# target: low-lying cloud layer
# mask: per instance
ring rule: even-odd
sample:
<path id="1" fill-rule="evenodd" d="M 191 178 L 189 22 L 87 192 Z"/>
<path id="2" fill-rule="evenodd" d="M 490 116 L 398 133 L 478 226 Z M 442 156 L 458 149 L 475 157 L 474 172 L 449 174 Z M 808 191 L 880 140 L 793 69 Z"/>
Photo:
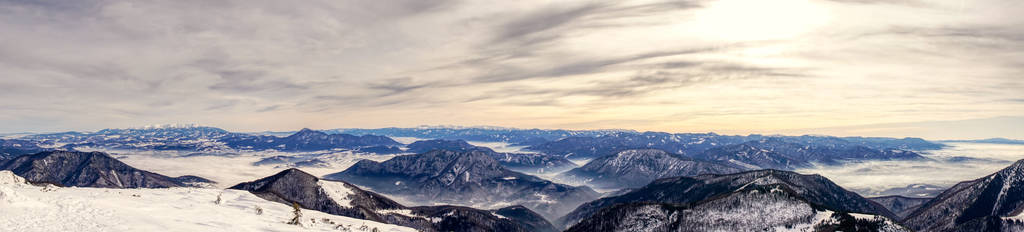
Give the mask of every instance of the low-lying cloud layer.
<path id="1" fill-rule="evenodd" d="M 494 2 L 449 0 L 427 1 L 305 1 L 301 3 L 274 1 L 133 1 L 111 0 L 55 1 L 0 0 L 0 119 L 0 131 L 88 130 L 155 123 L 198 122 L 239 130 L 400 126 L 427 124 L 493 125 L 553 128 L 624 128 L 665 131 L 774 132 L 789 129 L 1016 116 L 1023 116 L 1024 19 L 1017 16 L 1024 4 L 1011 0 L 858 1 L 791 0 L 769 1 L 715 0 L 673 1 L 622 1 Z M 993 134 L 1010 138 L 1021 134 Z"/>
<path id="2" fill-rule="evenodd" d="M 925 157 L 932 159 L 928 161 L 871 161 L 845 164 L 840 166 L 826 166 L 797 170 L 796 172 L 820 174 L 830 179 L 843 187 L 867 196 L 906 194 L 899 191 L 888 191 L 886 190 L 901 189 L 912 185 L 935 186 L 939 190 L 947 188 L 960 182 L 981 178 L 1005 168 L 1017 160 L 1024 159 L 1024 145 L 985 144 L 963 143 L 950 143 L 948 148 L 924 153 Z M 931 191 L 930 197 L 942 191 Z"/>

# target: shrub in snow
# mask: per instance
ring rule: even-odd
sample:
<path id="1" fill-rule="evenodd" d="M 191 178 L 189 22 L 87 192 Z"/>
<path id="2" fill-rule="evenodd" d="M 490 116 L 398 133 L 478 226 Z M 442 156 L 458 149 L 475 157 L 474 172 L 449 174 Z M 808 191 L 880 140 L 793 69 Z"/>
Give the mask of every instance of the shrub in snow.
<path id="1" fill-rule="evenodd" d="M 294 202 L 292 203 L 294 217 L 288 223 L 288 224 L 297 225 L 301 225 L 300 219 L 302 215 L 301 210 L 301 209 L 298 203 Z"/>

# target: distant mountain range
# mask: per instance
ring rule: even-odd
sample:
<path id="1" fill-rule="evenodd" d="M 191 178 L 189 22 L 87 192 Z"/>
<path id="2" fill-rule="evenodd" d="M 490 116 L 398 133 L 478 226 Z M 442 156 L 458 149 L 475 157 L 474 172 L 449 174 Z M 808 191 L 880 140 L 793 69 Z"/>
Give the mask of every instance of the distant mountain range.
<path id="1" fill-rule="evenodd" d="M 368 135 L 358 136 L 346 134 L 329 134 L 322 132 L 309 129 L 303 129 L 287 137 L 265 136 L 234 136 L 220 140 L 227 146 L 235 149 L 252 150 L 267 150 L 290 151 L 316 151 L 338 149 L 354 149 L 370 147 L 389 146 L 397 146 L 401 144 L 387 137 L 383 136 Z"/>
<path id="2" fill-rule="evenodd" d="M 929 142 L 916 138 L 905 138 L 901 139 L 883 138 L 808 136 L 763 136 L 759 135 L 741 136 L 725 136 L 712 133 L 700 134 L 687 133 L 675 134 L 653 132 L 643 133 L 615 133 L 593 137 L 573 137 L 560 140 L 531 146 L 525 149 L 570 158 L 594 158 L 613 154 L 622 150 L 652 148 L 692 157 L 707 157 L 739 155 L 743 152 L 750 153 L 765 148 L 778 154 L 765 158 L 777 160 L 766 160 L 770 166 L 761 168 L 795 167 L 807 162 L 828 162 L 845 159 L 902 159 L 916 156 L 909 154 L 904 155 L 900 151 L 941 149 L 943 145 Z M 834 152 L 846 152 L 836 157 L 829 156 Z M 706 155 L 712 148 L 721 148 Z M 803 157 L 797 160 L 790 160 L 795 157 Z"/>
<path id="3" fill-rule="evenodd" d="M 174 178 L 134 168 L 115 159 L 104 153 L 96 152 L 49 151 L 30 155 L 21 156 L 17 158 L 0 163 L 0 170 L 11 170 L 16 174 L 34 183 L 47 183 L 62 186 L 112 188 L 161 188 L 195 186 L 202 186 L 213 182 L 204 178 L 193 176 L 185 176 Z"/>
<path id="4" fill-rule="evenodd" d="M 303 129 L 288 136 L 282 137 L 236 133 L 217 128 L 209 127 L 190 126 L 188 127 L 167 127 L 132 129 L 105 129 L 94 133 L 72 132 L 30 135 L 22 137 L 23 140 L 32 141 L 39 145 L 64 149 L 73 149 L 81 147 L 89 147 L 109 149 L 138 150 L 160 150 L 218 152 L 229 151 L 258 151 L 267 150 L 300 152 L 305 151 L 317 151 L 341 149 L 385 153 L 398 153 L 402 151 L 397 148 L 401 144 L 387 137 L 370 135 L 358 136 L 343 134 L 329 134 L 308 129 Z"/>
<path id="5" fill-rule="evenodd" d="M 436 141 L 469 141 L 502 142 L 519 145 L 530 145 L 524 149 L 543 154 L 570 159 L 591 159 L 631 149 L 657 149 L 689 157 L 703 156 L 707 159 L 722 160 L 731 159 L 762 168 L 779 168 L 790 169 L 816 162 L 827 163 L 849 159 L 905 159 L 915 156 L 901 152 L 938 149 L 944 146 L 915 138 L 877 138 L 813 136 L 766 136 L 760 135 L 734 136 L 709 133 L 685 133 L 639 132 L 624 130 L 547 130 L 535 129 L 442 127 L 362 129 L 338 129 L 322 131 L 303 129 L 285 136 L 262 135 L 230 132 L 219 128 L 198 126 L 156 127 L 125 129 L 106 129 L 95 132 L 70 132 L 27 135 L 7 143 L 16 143 L 27 150 L 33 146 L 43 149 L 73 149 L 85 147 L 119 150 L 162 150 L 212 152 L 258 151 L 268 150 L 294 152 L 341 150 L 381 154 L 420 153 L 439 148 L 458 150 L 462 148 L 440 146 L 460 144 L 410 144 L 406 150 L 405 145 L 385 136 L 442 139 Z M 754 152 L 755 148 L 777 152 L 766 160 L 750 160 L 743 162 L 740 152 Z M 22 154 L 14 144 L 0 146 L 0 154 L 9 157 Z M 780 150 L 779 143 L 791 147 L 804 147 L 807 151 L 796 149 Z M 756 145 L 754 141 L 773 141 L 770 145 Z M 708 153 L 712 148 L 719 148 L 718 152 Z M 735 151 L 730 154 L 721 151 Z M 742 147 L 742 143 L 752 147 Z M 529 163 L 537 160 L 523 161 Z"/>
<path id="6" fill-rule="evenodd" d="M 249 191 L 267 200 L 290 204 L 294 203 L 304 208 L 321 211 L 326 213 L 411 227 L 421 231 L 508 231 L 521 232 L 536 231 L 545 232 L 556 231 L 552 225 L 528 209 L 516 206 L 489 211 L 457 206 L 431 206 L 407 207 L 376 193 L 363 190 L 351 184 L 341 181 L 331 181 L 323 180 L 297 169 L 289 169 L 271 176 L 250 182 L 241 183 L 230 188 Z"/>
<path id="7" fill-rule="evenodd" d="M 872 160 L 927 160 L 923 156 L 911 151 L 892 148 L 888 149 L 877 149 L 858 144 L 839 142 L 826 143 L 808 142 L 797 140 L 788 140 L 784 138 L 767 138 L 743 143 L 715 147 L 693 156 L 700 159 L 728 162 L 753 169 L 765 168 L 789 170 L 821 164 L 836 165 L 843 161 Z"/>
<path id="8" fill-rule="evenodd" d="M 746 170 L 744 167 L 727 163 L 694 159 L 656 149 L 637 149 L 635 150 L 624 150 L 612 155 L 604 156 L 590 161 L 582 167 L 576 168 L 560 174 L 560 178 L 576 182 L 582 182 L 599 188 L 608 189 L 636 188 L 641 187 L 656 179 L 668 177 L 685 176 L 692 176 L 704 174 L 724 174 L 740 172 Z"/>
<path id="9" fill-rule="evenodd" d="M 41 147 L 35 142 L 27 140 L 15 139 L 0 139 L 0 160 L 10 159 L 14 157 L 28 154 L 32 154 L 44 151 L 51 150 L 51 149 Z"/>
<path id="10" fill-rule="evenodd" d="M 907 231 L 891 220 L 895 215 L 884 207 L 847 190 L 818 175 L 803 175 L 787 171 L 771 170 L 760 170 L 726 175 L 702 175 L 694 177 L 678 177 L 659 179 L 643 187 L 622 195 L 604 198 L 584 204 L 561 219 L 559 224 L 569 227 L 568 231 L 766 231 L 782 229 L 804 228 L 816 230 L 823 228 L 833 228 L 828 231 L 842 231 L 855 228 L 874 228 L 867 231 Z"/>
<path id="11" fill-rule="evenodd" d="M 341 180 L 369 188 L 382 193 L 395 195 L 418 202 L 469 205 L 519 204 L 536 211 L 547 218 L 554 218 L 571 210 L 581 203 L 595 199 L 601 195 L 587 187 L 576 187 L 557 183 L 510 170 L 502 166 L 487 152 L 478 150 L 464 151 L 435 150 L 422 154 L 398 156 L 383 162 L 362 160 L 342 172 L 326 175 L 324 179 Z"/>
<path id="12" fill-rule="evenodd" d="M 1001 138 L 988 138 L 990 139 L 968 140 L 942 140 L 938 142 L 947 143 L 979 143 L 1000 144 L 1015 144 L 1017 145 L 1024 144 L 1024 140 L 1020 140 Z"/>
<path id="13" fill-rule="evenodd" d="M 539 153 L 512 153 L 496 152 L 490 148 L 472 145 L 463 140 L 449 140 L 436 139 L 417 141 L 407 145 L 407 152 L 418 153 L 424 153 L 436 150 L 443 150 L 463 152 L 472 151 L 481 151 L 491 156 L 503 166 L 512 170 L 519 171 L 537 173 L 552 173 L 562 171 L 577 167 L 574 163 L 560 156 L 555 156 Z"/>
<path id="14" fill-rule="evenodd" d="M 379 135 L 395 137 L 408 137 L 432 139 L 459 140 L 490 142 L 502 142 L 521 145 L 529 145 L 538 144 L 570 137 L 590 137 L 621 132 L 634 133 L 637 131 L 629 130 L 566 130 L 522 129 L 495 127 L 436 127 L 425 126 L 413 128 L 390 128 L 368 129 L 340 129 L 326 130 L 330 133 L 345 133 L 359 135 Z"/>

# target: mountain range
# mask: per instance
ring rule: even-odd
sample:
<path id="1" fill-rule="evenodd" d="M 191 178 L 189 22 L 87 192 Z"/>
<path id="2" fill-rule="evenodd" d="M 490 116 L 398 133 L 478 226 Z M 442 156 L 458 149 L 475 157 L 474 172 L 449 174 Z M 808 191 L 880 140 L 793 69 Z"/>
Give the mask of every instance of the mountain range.
<path id="1" fill-rule="evenodd" d="M 1024 186 L 1024 160 L 1020 160 L 1006 168 L 987 176 L 975 180 L 965 181 L 957 184 L 922 205 L 903 220 L 904 224 L 918 231 L 1024 231 Z"/>
<path id="2" fill-rule="evenodd" d="M 488 142 L 501 142 L 520 145 L 530 145 L 548 142 L 570 137 L 591 137 L 608 134 L 622 132 L 636 133 L 635 131 L 629 130 L 565 130 L 523 129 L 496 127 L 461 127 L 424 126 L 413 128 L 398 128 L 360 129 L 339 129 L 327 130 L 327 132 L 334 133 L 344 133 L 360 135 L 381 135 L 393 137 L 405 137 L 452 140 L 462 140 Z"/>
<path id="3" fill-rule="evenodd" d="M 769 137 L 725 145 L 717 144 L 699 153 L 681 154 L 651 148 L 618 150 L 596 158 L 558 177 L 583 179 L 591 185 L 626 189 L 602 196 L 589 188 L 557 183 L 515 171 L 509 166 L 545 167 L 554 162 L 568 162 L 567 155 L 504 153 L 458 140 L 432 140 L 403 145 L 385 137 L 328 134 L 311 130 L 304 130 L 278 140 L 260 140 L 249 144 L 286 145 L 275 149 L 293 151 L 329 149 L 357 149 L 375 146 L 403 147 L 421 153 L 401 155 L 382 162 L 362 160 L 345 170 L 319 178 L 297 169 L 288 169 L 271 176 L 233 186 L 267 200 L 337 215 L 411 227 L 425 231 L 654 231 L 1024 231 L 1024 159 L 990 175 L 960 183 L 931 198 L 893 196 L 866 198 L 847 190 L 824 177 L 762 167 L 796 168 L 805 163 L 841 164 L 849 160 L 922 160 L 924 156 L 898 147 L 916 146 L 912 139 L 877 140 L 818 137 Z M 196 176 L 171 177 L 135 168 L 101 152 L 61 151 L 57 143 L 47 145 L 26 139 L 5 139 L 8 148 L 25 148 L 0 160 L 0 170 L 7 170 L 36 184 L 97 188 L 163 188 L 192 187 L 209 188 L 212 181 Z M 297 160 L 290 156 L 278 156 L 257 161 L 269 164 L 281 162 L 320 167 L 325 161 L 313 157 Z M 201 128 L 206 132 L 184 133 L 191 138 L 220 136 L 218 142 L 230 141 L 232 135 Z M 407 206 L 391 200 L 391 196 L 414 202 L 420 206 Z M 165 132 L 177 137 L 179 132 Z M 582 139 L 574 137 L 557 141 Z"/>
<path id="4" fill-rule="evenodd" d="M 0 139 L 0 160 L 10 159 L 14 157 L 28 154 L 32 154 L 44 151 L 51 150 L 40 146 L 36 143 L 32 141 L 16 139 Z"/>
<path id="5" fill-rule="evenodd" d="M 581 182 L 604 189 L 639 188 L 656 179 L 668 177 L 685 176 L 692 176 L 704 174 L 726 174 L 744 171 L 745 167 L 722 162 L 700 160 L 666 152 L 661 150 L 653 149 L 636 149 L 621 151 L 615 154 L 597 158 L 580 167 L 560 174 L 559 178 L 575 182 Z"/>
<path id="6" fill-rule="evenodd" d="M 299 152 L 343 149 L 352 150 L 364 149 L 373 152 L 383 152 L 396 153 L 396 147 L 401 144 L 387 137 L 370 135 L 359 136 L 344 134 L 330 134 L 309 129 L 303 129 L 289 136 L 281 137 L 230 132 L 219 128 L 195 126 L 169 127 L 126 129 L 105 129 L 93 133 L 83 132 L 70 132 L 28 135 L 21 138 L 25 140 L 35 141 L 39 144 L 57 146 L 68 150 L 83 147 L 87 147 L 120 150 L 158 150 L 219 152 L 236 150 L 251 151 L 271 150 Z"/>
<path id="7" fill-rule="evenodd" d="M 161 188 L 195 186 L 202 186 L 213 182 L 204 178 L 193 176 L 185 176 L 174 178 L 134 168 L 117 160 L 105 153 L 97 152 L 49 151 L 22 156 L 0 163 L 0 170 L 8 170 L 34 183 L 45 183 L 63 186 L 111 188 Z"/>
<path id="8" fill-rule="evenodd" d="M 528 147 L 526 149 L 554 155 L 558 155 L 573 158 L 594 158 L 607 155 L 623 150 L 643 148 L 653 148 L 687 156 L 696 156 L 712 148 L 740 144 L 752 141 L 776 141 L 811 148 L 826 150 L 843 150 L 852 149 L 875 150 L 926 150 L 941 149 L 943 145 L 929 142 L 918 138 L 906 138 L 900 139 L 884 138 L 810 136 L 764 136 L 760 135 L 738 136 L 730 136 L 711 133 L 684 133 L 674 134 L 659 132 L 646 132 L 642 133 L 614 133 L 593 137 L 572 137 Z"/>
<path id="9" fill-rule="evenodd" d="M 758 170 L 739 173 L 719 175 L 712 174 L 689 177 L 676 177 L 659 179 L 643 187 L 618 196 L 604 198 L 584 204 L 558 220 L 558 224 L 571 226 L 581 222 L 597 214 L 604 208 L 622 204 L 641 203 L 668 204 L 684 207 L 679 209 L 691 208 L 713 199 L 727 198 L 738 193 L 751 193 L 762 194 L 766 191 L 771 194 L 756 199 L 776 201 L 781 197 L 789 204 L 796 200 L 804 201 L 802 211 L 809 218 L 809 208 L 818 207 L 836 212 L 860 213 L 895 218 L 894 214 L 882 206 L 845 189 L 820 175 L 804 175 L 788 171 L 772 170 Z M 616 221 L 611 219 L 603 218 L 595 221 Z M 781 195 L 771 195 L 776 193 L 785 193 Z M 757 207 L 755 203 L 750 207 Z"/>
<path id="10" fill-rule="evenodd" d="M 230 188 L 249 191 L 262 198 L 286 204 L 297 204 L 303 208 L 310 209 L 332 214 L 411 227 L 423 231 L 546 231 L 556 231 L 550 224 L 528 209 L 514 206 L 491 211 L 455 206 L 431 206 L 407 207 L 376 193 L 365 191 L 351 184 L 341 181 L 331 181 L 323 180 L 297 169 L 289 169 L 261 179 L 236 185 Z"/>
<path id="11" fill-rule="evenodd" d="M 399 196 L 418 202 L 471 205 L 519 204 L 539 213 L 546 218 L 554 218 L 571 210 L 577 205 L 597 198 L 600 194 L 587 187 L 577 187 L 556 183 L 533 176 L 509 170 L 501 165 L 487 152 L 474 150 L 461 152 L 444 150 L 434 150 L 426 153 L 398 156 L 383 162 L 364 160 L 358 162 L 344 171 L 324 176 L 327 180 L 340 180 L 366 187 L 378 192 Z"/>
<path id="12" fill-rule="evenodd" d="M 925 160 L 928 159 L 912 151 L 895 149 L 876 149 L 857 144 L 831 143 L 815 144 L 804 144 L 791 142 L 780 138 L 769 138 L 761 140 L 750 141 L 739 144 L 727 145 L 711 148 L 692 157 L 703 159 L 728 162 L 753 169 L 778 169 L 791 170 L 804 167 L 810 167 L 816 164 L 838 165 L 843 161 L 886 160 Z"/>
<path id="13" fill-rule="evenodd" d="M 464 140 L 450 140 L 434 139 L 417 141 L 407 145 L 407 152 L 418 153 L 423 153 L 435 150 L 443 150 L 463 152 L 472 151 L 478 151 L 483 152 L 491 156 L 495 159 L 503 166 L 512 170 L 525 172 L 538 173 L 554 173 L 570 169 L 577 166 L 569 160 L 559 156 L 554 156 L 541 153 L 516 153 L 498 152 L 486 147 L 476 146 L 469 143 Z"/>

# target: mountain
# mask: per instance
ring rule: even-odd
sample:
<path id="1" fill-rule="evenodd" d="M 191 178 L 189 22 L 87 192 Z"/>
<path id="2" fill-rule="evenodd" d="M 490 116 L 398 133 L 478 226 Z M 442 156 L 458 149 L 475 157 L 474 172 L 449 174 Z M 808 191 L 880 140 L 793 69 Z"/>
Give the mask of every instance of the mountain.
<path id="1" fill-rule="evenodd" d="M 11 159 L 18 156 L 36 153 L 49 150 L 51 149 L 41 147 L 35 142 L 26 140 L 14 139 L 0 139 L 0 160 Z"/>
<path id="2" fill-rule="evenodd" d="M 1024 144 L 1024 140 L 1019 140 L 1003 138 L 988 138 L 990 139 L 968 140 L 943 140 L 939 142 L 941 142 L 950 143 L 948 142 L 969 143 L 977 143 L 1000 144 L 1018 144 L 1016 145 Z"/>
<path id="3" fill-rule="evenodd" d="M 34 183 L 48 183 L 60 186 L 92 187 L 105 188 L 160 188 L 192 186 L 196 182 L 211 182 L 202 178 L 185 176 L 178 179 L 134 168 L 117 160 L 105 153 L 97 152 L 48 151 L 30 155 L 26 155 L 0 163 L 0 170 L 10 170 Z"/>
<path id="4" fill-rule="evenodd" d="M 212 188 L 218 183 L 216 182 L 202 177 L 191 175 L 186 175 L 173 178 L 176 181 L 187 187 L 204 188 Z"/>
<path id="5" fill-rule="evenodd" d="M 230 188 L 248 191 L 267 200 L 289 204 L 295 203 L 304 208 L 332 214 L 411 227 L 423 231 L 534 231 L 536 222 L 522 222 L 511 216 L 519 216 L 512 214 L 508 217 L 489 211 L 457 206 L 433 206 L 407 207 L 376 193 L 363 190 L 346 182 L 323 180 L 297 169 L 289 169 L 271 176 L 250 182 L 241 183 Z M 552 231 L 554 227 L 549 227 L 550 230 L 541 229 L 536 231 Z"/>
<path id="6" fill-rule="evenodd" d="M 658 132 L 630 133 L 623 132 L 603 135 L 595 137 L 571 137 L 547 143 L 530 146 L 524 149 L 571 158 L 594 158 L 614 154 L 622 150 L 652 148 L 664 150 L 672 153 L 683 154 L 696 153 L 715 146 L 742 142 L 744 138 L 740 136 L 723 136 L 712 133 L 701 134 L 693 133 L 673 134 Z"/>
<path id="7" fill-rule="evenodd" d="M 795 140 L 799 143 L 812 144 L 833 144 L 830 146 L 861 146 L 879 150 L 889 150 L 893 149 L 917 151 L 942 149 L 946 146 L 944 144 L 932 142 L 919 138 L 908 137 L 904 138 L 867 137 L 840 137 L 822 136 L 802 135 L 804 136 L 788 137 L 783 138 L 791 138 L 791 140 Z"/>
<path id="8" fill-rule="evenodd" d="M 895 219 L 901 219 L 907 216 L 914 211 L 918 209 L 921 205 L 932 199 L 930 198 L 916 198 L 894 195 L 892 196 L 873 197 L 868 199 L 883 206 L 898 216 L 899 217 Z"/>
<path id="9" fill-rule="evenodd" d="M 743 143 L 745 144 L 728 145 L 709 149 L 695 156 L 700 159 L 721 161 L 745 167 L 749 169 L 762 169 L 760 168 L 790 170 L 798 168 L 814 166 L 811 162 L 795 155 L 788 154 L 760 148 L 757 143 Z"/>
<path id="10" fill-rule="evenodd" d="M 267 165 L 286 165 L 292 163 L 293 161 L 297 161 L 301 159 L 299 158 L 288 156 L 273 156 L 269 157 L 263 158 L 258 161 L 252 163 L 252 165 L 256 166 Z"/>
<path id="11" fill-rule="evenodd" d="M 383 193 L 395 195 L 426 204 L 439 203 L 470 205 L 520 204 L 549 218 L 553 218 L 571 210 L 581 203 L 598 198 L 599 194 L 587 187 L 576 187 L 555 183 L 536 177 L 512 171 L 502 166 L 486 152 L 482 151 L 459 152 L 443 150 L 435 150 L 424 154 L 398 156 L 383 162 L 364 160 L 357 162 L 345 171 L 324 176 L 326 179 L 347 181 Z"/>
<path id="12" fill-rule="evenodd" d="M 119 129 L 105 129 L 94 133 L 70 132 L 31 135 L 23 137 L 27 140 L 36 141 L 43 144 L 63 144 L 63 149 L 74 149 L 80 147 L 93 147 L 109 149 L 136 150 L 210 151 L 249 150 L 308 151 L 330 150 L 337 149 L 365 149 L 373 151 L 393 152 L 401 144 L 387 137 L 370 135 L 358 136 L 343 134 L 327 134 L 322 132 L 306 129 L 285 137 L 280 137 L 265 135 L 255 135 L 230 132 L 219 128 L 189 125 L 184 126 L 160 126 L 141 128 Z"/>
<path id="13" fill-rule="evenodd" d="M 880 191 L 867 189 L 860 190 L 857 192 L 867 192 L 868 195 L 885 196 L 894 195 L 911 197 L 918 198 L 932 198 L 936 196 L 947 189 L 946 187 L 928 184 L 911 184 L 904 187 L 900 187 L 885 189 Z"/>
<path id="14" fill-rule="evenodd" d="M 169 125 L 165 126 L 154 126 L 142 128 L 118 129 L 105 129 L 92 133 L 70 132 L 31 135 L 23 138 L 53 144 L 65 144 L 64 149 L 71 149 L 84 146 L 131 150 L 135 149 L 152 150 L 184 150 L 203 151 L 222 150 L 226 148 L 218 141 L 224 138 L 238 136 L 249 136 L 242 134 L 232 133 L 219 128 L 190 125 Z"/>
<path id="15" fill-rule="evenodd" d="M 948 189 L 923 205 L 904 219 L 903 223 L 912 228 L 919 231 L 1024 231 L 1024 224 L 1021 223 L 1024 218 L 1024 166 L 1024 160 L 1020 160 L 1006 168 L 987 176 L 974 180 L 959 183 Z"/>
<path id="16" fill-rule="evenodd" d="M 537 153 L 508 153 L 496 152 L 490 148 L 472 145 L 463 140 L 448 140 L 437 139 L 433 140 L 427 140 L 417 141 L 408 145 L 408 152 L 423 153 L 435 150 L 445 150 L 461 152 L 478 151 L 486 153 L 494 158 L 503 166 L 516 171 L 539 173 L 546 173 L 564 171 L 576 167 L 574 163 L 562 157 L 548 155 Z"/>
<path id="17" fill-rule="evenodd" d="M 861 147 L 872 150 L 886 151 L 891 150 L 924 150 L 941 149 L 943 145 L 933 143 L 917 138 L 905 138 L 901 139 L 887 138 L 840 137 L 820 136 L 764 136 L 760 135 L 738 136 L 719 135 L 714 133 L 680 133 L 674 134 L 659 132 L 629 133 L 622 132 L 590 137 L 572 137 L 559 140 L 530 146 L 525 149 L 553 155 L 575 158 L 593 158 L 613 154 L 622 150 L 652 148 L 686 156 L 695 156 L 712 148 L 740 144 L 753 141 L 774 140 L 809 147 L 820 148 L 824 150 L 844 150 L 856 147 Z"/>
<path id="18" fill-rule="evenodd" d="M 724 163 L 699 160 L 655 149 L 640 149 L 638 150 L 625 150 L 612 155 L 605 156 L 592 160 L 585 165 L 561 174 L 560 178 L 572 180 L 582 180 L 592 186 L 604 189 L 616 189 L 641 187 L 656 179 L 668 177 L 701 175 L 702 174 L 724 174 L 740 172 L 745 169 Z"/>
<path id="19" fill-rule="evenodd" d="M 685 205 L 661 203 L 649 203 L 639 202 L 619 204 L 604 208 L 566 230 L 567 232 L 642 231 L 821 231 L 832 231 L 911 232 L 890 219 L 880 216 L 840 212 L 816 205 L 802 198 L 801 194 L 784 184 L 750 185 L 701 201 Z"/>
<path id="20" fill-rule="evenodd" d="M 396 137 L 408 137 L 432 139 L 461 140 L 489 142 L 503 142 L 512 144 L 527 145 L 531 145 L 543 143 L 569 137 L 592 137 L 606 134 L 622 132 L 635 132 L 628 130 L 562 130 L 522 129 L 494 127 L 434 127 L 425 126 L 414 128 L 395 128 L 363 129 L 342 129 L 328 130 L 332 133 L 344 133 L 360 135 L 365 135 L 369 134 Z"/>
<path id="21" fill-rule="evenodd" d="M 378 145 L 378 146 L 361 147 L 356 149 L 356 151 L 365 153 L 384 154 L 395 154 L 406 153 L 402 149 L 397 146 Z"/>
<path id="22" fill-rule="evenodd" d="M 548 221 L 540 215 L 521 205 L 515 205 L 497 209 L 491 211 L 495 214 L 500 215 L 518 222 L 529 231 L 559 231 Z"/>
<path id="23" fill-rule="evenodd" d="M 831 165 L 837 165 L 844 161 L 877 160 L 925 160 L 926 158 L 912 151 L 893 149 L 876 149 L 856 144 L 846 143 L 818 143 L 806 144 L 791 142 L 781 138 L 769 138 L 761 140 L 750 141 L 739 144 L 728 145 L 712 148 L 694 156 L 695 158 L 728 162 L 753 169 L 758 168 L 765 168 L 791 170 L 804 167 L 809 167 L 816 163 Z"/>
<path id="24" fill-rule="evenodd" d="M 464 140 L 452 140 L 434 139 L 432 140 L 422 140 L 414 142 L 406 146 L 408 152 L 419 154 L 436 150 L 444 150 L 464 152 L 474 150 L 479 150 L 491 152 L 495 152 L 489 148 L 472 145 Z"/>
<path id="25" fill-rule="evenodd" d="M 239 136 L 227 138 L 223 142 L 228 146 L 235 149 L 248 150 L 266 150 L 271 149 L 281 151 L 314 151 L 340 149 L 356 149 L 366 147 L 389 146 L 396 146 L 401 144 L 385 136 L 368 135 L 358 136 L 346 134 L 329 134 L 322 132 L 309 129 L 303 129 L 287 137 L 265 136 Z"/>
<path id="26" fill-rule="evenodd" d="M 577 167 L 578 166 L 571 161 L 562 157 L 538 153 L 496 153 L 488 153 L 503 166 L 511 170 L 522 172 L 537 173 L 556 173 Z"/>
<path id="27" fill-rule="evenodd" d="M 818 206 L 831 211 L 879 215 L 895 219 L 895 215 L 880 205 L 866 199 L 855 193 L 846 190 L 824 177 L 817 175 L 804 175 L 793 172 L 776 170 L 758 170 L 732 174 L 718 175 L 713 174 L 690 177 L 677 177 L 658 179 L 641 188 L 622 195 L 604 198 L 583 204 L 576 209 L 559 220 L 561 225 L 573 225 L 593 215 L 603 208 L 618 204 L 637 203 L 656 203 L 680 205 L 690 205 L 726 196 L 742 190 L 760 187 L 771 189 L 778 187 L 790 192 L 795 193 L 794 197 L 802 199 L 811 205 Z"/>

